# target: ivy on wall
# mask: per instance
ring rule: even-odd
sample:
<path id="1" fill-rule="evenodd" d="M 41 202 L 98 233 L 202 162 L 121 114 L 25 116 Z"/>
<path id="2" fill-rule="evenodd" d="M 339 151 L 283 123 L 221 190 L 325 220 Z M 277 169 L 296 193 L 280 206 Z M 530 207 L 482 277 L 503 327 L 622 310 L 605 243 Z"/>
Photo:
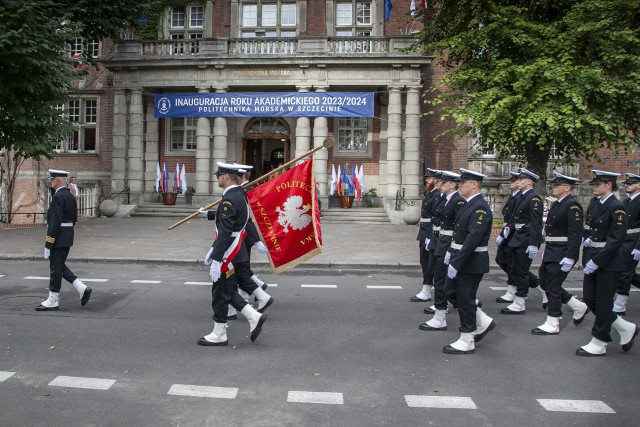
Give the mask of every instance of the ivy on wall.
<path id="1" fill-rule="evenodd" d="M 159 31 L 161 27 L 161 23 L 165 13 L 169 12 L 171 8 L 180 8 L 186 11 L 187 5 L 198 5 L 202 3 L 186 0 L 153 0 L 148 2 L 142 10 L 141 8 L 141 18 L 136 24 L 134 28 L 137 38 L 148 40 L 158 40 L 160 37 Z M 146 20 L 146 26 L 142 21 L 142 16 Z"/>

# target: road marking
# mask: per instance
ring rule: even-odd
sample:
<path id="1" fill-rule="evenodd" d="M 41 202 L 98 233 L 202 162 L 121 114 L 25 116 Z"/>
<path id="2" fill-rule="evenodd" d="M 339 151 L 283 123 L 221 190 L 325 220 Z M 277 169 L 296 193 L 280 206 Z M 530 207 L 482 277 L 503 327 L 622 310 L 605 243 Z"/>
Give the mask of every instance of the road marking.
<path id="1" fill-rule="evenodd" d="M 80 278 L 81 281 L 86 282 L 99 282 L 104 283 L 102 282 L 106 282 L 110 279 L 104 279 L 86 278 Z"/>
<path id="2" fill-rule="evenodd" d="M 48 280 L 51 278 L 47 277 L 29 276 L 25 277 L 22 279 L 31 280 Z"/>
<path id="3" fill-rule="evenodd" d="M 6 380 L 15 374 L 15 372 L 1 371 L 0 372 L 0 382 L 2 382 Z"/>
<path id="4" fill-rule="evenodd" d="M 396 285 L 366 285 L 367 289 L 402 289 L 402 286 Z"/>
<path id="5" fill-rule="evenodd" d="M 288 394 L 287 401 L 293 403 L 308 403 L 331 404 L 337 404 L 342 405 L 344 402 L 342 393 L 324 392 L 317 392 L 295 391 L 289 391 Z"/>
<path id="6" fill-rule="evenodd" d="M 194 282 L 188 281 L 183 284 L 188 285 L 193 285 L 202 286 L 207 285 L 211 286 L 212 284 L 212 282 Z"/>
<path id="7" fill-rule="evenodd" d="M 583 291 L 583 287 L 571 287 L 567 288 L 562 288 L 568 292 L 578 292 Z M 490 287 L 491 290 L 498 291 L 506 291 L 508 287 Z M 635 288 L 631 288 L 630 292 L 640 292 L 640 289 Z"/>
<path id="8" fill-rule="evenodd" d="M 337 288 L 337 285 L 333 285 L 315 284 L 301 284 L 301 287 L 304 288 Z"/>
<path id="9" fill-rule="evenodd" d="M 279 285 L 277 284 L 271 284 L 267 283 L 267 286 L 270 287 L 276 287 Z"/>
<path id="10" fill-rule="evenodd" d="M 0 277 L 5 277 L 5 275 L 0 275 Z"/>
<path id="11" fill-rule="evenodd" d="M 167 394 L 174 395 L 196 397 L 203 397 L 227 399 L 236 399 L 238 388 L 213 387 L 207 386 L 186 385 L 180 384 L 173 384 Z"/>
<path id="12" fill-rule="evenodd" d="M 50 386 L 55 386 L 87 389 L 108 390 L 117 380 L 93 378 L 63 376 L 59 376 L 49 383 Z"/>
<path id="13" fill-rule="evenodd" d="M 86 282 L 106 282 L 110 279 L 105 279 L 85 278 L 80 278 L 81 281 Z M 30 280 L 50 280 L 50 277 L 38 276 L 28 276 L 23 278 L 23 279 Z"/>
<path id="14" fill-rule="evenodd" d="M 553 399 L 536 399 L 547 411 L 572 412 L 595 413 L 615 413 L 614 410 L 603 402 L 598 400 L 575 400 Z"/>
<path id="15" fill-rule="evenodd" d="M 159 280 L 132 280 L 131 283 L 135 283 L 150 284 L 157 284 L 162 282 Z"/>
<path id="16" fill-rule="evenodd" d="M 433 408 L 448 409 L 478 409 L 471 398 L 467 397 L 445 396 L 435 396 L 413 395 L 404 395 L 406 402 L 409 407 Z"/>

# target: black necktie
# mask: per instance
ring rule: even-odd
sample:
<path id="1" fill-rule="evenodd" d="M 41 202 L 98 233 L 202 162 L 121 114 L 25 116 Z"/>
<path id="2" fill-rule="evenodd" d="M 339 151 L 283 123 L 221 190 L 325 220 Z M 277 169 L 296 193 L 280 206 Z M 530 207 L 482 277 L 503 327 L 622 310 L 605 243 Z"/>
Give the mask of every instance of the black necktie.
<path id="1" fill-rule="evenodd" d="M 624 206 L 626 207 L 630 204 L 631 200 L 631 198 L 626 198 L 623 202 Z"/>

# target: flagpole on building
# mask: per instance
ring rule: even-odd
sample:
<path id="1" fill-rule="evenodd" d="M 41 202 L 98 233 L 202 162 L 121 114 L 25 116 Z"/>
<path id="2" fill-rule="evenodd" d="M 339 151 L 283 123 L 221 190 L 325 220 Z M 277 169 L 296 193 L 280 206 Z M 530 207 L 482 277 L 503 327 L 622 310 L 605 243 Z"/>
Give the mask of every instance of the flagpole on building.
<path id="1" fill-rule="evenodd" d="M 331 148 L 335 143 L 335 139 L 332 137 L 328 137 L 324 139 L 323 144 L 294 159 L 256 179 L 243 185 L 242 188 L 250 187 L 276 174 L 280 171 L 305 158 L 312 155 L 316 152 L 323 148 Z M 192 214 L 169 227 L 168 230 L 171 230 L 200 214 L 197 211 Z M 219 204 L 221 200 L 218 200 L 202 209 L 207 210 Z"/>

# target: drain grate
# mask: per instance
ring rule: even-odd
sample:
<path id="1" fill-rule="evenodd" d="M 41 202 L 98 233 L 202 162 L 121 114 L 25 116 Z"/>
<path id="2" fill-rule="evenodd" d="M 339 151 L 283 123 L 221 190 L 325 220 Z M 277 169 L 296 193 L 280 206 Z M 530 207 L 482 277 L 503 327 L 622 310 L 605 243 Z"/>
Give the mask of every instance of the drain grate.
<path id="1" fill-rule="evenodd" d="M 14 296 L 0 299 L 0 305 L 11 306 L 36 305 L 39 304 L 46 299 L 38 296 Z"/>

